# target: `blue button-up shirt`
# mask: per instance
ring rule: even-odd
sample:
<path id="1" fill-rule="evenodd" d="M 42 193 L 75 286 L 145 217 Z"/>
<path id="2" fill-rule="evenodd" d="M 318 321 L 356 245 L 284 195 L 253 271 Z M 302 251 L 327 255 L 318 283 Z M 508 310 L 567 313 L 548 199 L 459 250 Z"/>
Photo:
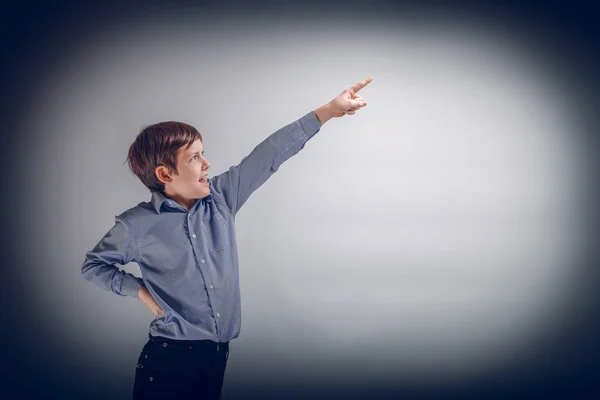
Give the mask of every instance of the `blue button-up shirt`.
<path id="1" fill-rule="evenodd" d="M 271 134 L 236 165 L 225 172 L 209 179 L 210 195 L 196 201 L 189 211 L 176 202 L 154 191 L 150 202 L 143 202 L 115 217 L 115 224 L 93 249 L 87 253 L 81 271 L 85 278 L 100 287 L 119 295 L 137 297 L 138 291 L 143 284 L 165 312 L 149 324 L 150 334 L 177 339 L 196 340 L 207 339 L 219 342 L 227 342 L 239 336 L 241 323 L 238 253 L 235 228 L 235 216 L 245 202 L 286 160 L 298 153 L 322 127 L 312 110 L 306 115 Z M 142 279 L 119 268 L 115 264 L 124 265 L 134 261 L 140 267 Z"/>

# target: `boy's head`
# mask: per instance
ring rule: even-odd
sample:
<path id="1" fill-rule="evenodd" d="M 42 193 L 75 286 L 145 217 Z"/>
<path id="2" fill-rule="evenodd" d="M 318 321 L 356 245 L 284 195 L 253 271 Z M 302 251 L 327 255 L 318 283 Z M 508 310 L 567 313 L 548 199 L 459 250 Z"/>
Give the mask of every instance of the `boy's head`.
<path id="1" fill-rule="evenodd" d="M 160 192 L 186 206 L 191 205 L 196 199 L 205 197 L 211 192 L 206 178 L 210 163 L 204 157 L 204 153 L 201 134 L 192 126 L 181 122 L 167 121 L 144 127 L 130 147 L 127 160 L 131 170 L 151 192 L 155 191 Z"/>

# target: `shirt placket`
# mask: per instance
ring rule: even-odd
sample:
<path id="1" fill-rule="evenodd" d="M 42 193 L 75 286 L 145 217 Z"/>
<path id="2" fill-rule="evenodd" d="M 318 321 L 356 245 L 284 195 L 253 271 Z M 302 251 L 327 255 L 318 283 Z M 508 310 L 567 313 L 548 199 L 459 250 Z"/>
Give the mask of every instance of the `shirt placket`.
<path id="1" fill-rule="evenodd" d="M 218 310 L 218 304 L 210 275 L 206 270 L 207 259 L 202 256 L 202 247 L 198 248 L 198 239 L 199 232 L 193 232 L 189 227 L 198 226 L 200 230 L 204 230 L 204 222 L 201 218 L 198 224 L 194 224 L 193 219 L 199 213 L 191 211 L 187 215 L 187 226 L 188 236 L 192 245 L 192 249 L 194 256 L 195 262 L 201 273 L 209 301 L 209 305 L 213 313 L 213 318 L 215 322 L 216 341 L 217 341 L 220 333 L 220 322 L 221 314 Z"/>

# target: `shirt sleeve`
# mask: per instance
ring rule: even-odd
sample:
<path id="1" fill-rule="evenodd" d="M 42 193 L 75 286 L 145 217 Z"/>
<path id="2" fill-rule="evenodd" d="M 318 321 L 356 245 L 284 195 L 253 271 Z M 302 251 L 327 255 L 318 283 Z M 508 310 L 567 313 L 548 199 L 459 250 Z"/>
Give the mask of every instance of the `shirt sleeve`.
<path id="1" fill-rule="evenodd" d="M 315 114 L 311 111 L 299 119 L 281 128 L 269 136 L 252 150 L 250 154 L 244 157 L 239 164 L 230 167 L 228 171 L 210 178 L 211 190 L 215 195 L 224 199 L 234 216 L 250 196 L 254 192 L 276 172 L 283 163 L 303 149 L 305 145 L 320 129 L 321 125 Z"/>
<path id="2" fill-rule="evenodd" d="M 143 279 L 126 272 L 115 265 L 116 264 L 124 265 L 136 259 L 138 252 L 137 240 L 134 233 L 126 219 L 121 216 L 117 216 L 113 227 L 109 230 L 92 251 L 88 251 L 84 262 L 81 268 L 82 275 L 85 279 L 106 290 L 122 296 L 126 296 L 137 297 L 137 292 L 143 284 Z"/>

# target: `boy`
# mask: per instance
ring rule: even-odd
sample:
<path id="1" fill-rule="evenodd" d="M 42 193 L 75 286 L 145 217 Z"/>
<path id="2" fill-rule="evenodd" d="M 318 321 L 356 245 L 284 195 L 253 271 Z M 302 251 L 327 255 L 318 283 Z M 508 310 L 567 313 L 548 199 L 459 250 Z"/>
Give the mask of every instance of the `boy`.
<path id="1" fill-rule="evenodd" d="M 201 135 L 194 127 L 180 122 L 163 122 L 144 128 L 129 149 L 128 160 L 130 169 L 152 193 L 151 201 L 138 204 L 115 218 L 115 224 L 92 251 L 87 252 L 81 271 L 85 278 L 104 289 L 119 295 L 139 298 L 155 316 L 149 327 L 149 338 L 138 359 L 133 390 L 133 399 L 168 398 L 173 399 L 188 398 L 219 399 L 229 352 L 228 342 L 240 335 L 240 296 L 235 221 L 236 214 L 249 197 L 288 159 L 299 152 L 325 122 L 332 118 L 354 113 L 367 104 L 356 92 L 372 81 L 371 77 L 347 89 L 331 101 L 270 135 L 237 165 L 221 174 L 208 179 L 209 162 L 205 158 Z M 140 267 L 142 279 L 117 268 L 116 264 L 124 265 L 135 261 Z"/>

